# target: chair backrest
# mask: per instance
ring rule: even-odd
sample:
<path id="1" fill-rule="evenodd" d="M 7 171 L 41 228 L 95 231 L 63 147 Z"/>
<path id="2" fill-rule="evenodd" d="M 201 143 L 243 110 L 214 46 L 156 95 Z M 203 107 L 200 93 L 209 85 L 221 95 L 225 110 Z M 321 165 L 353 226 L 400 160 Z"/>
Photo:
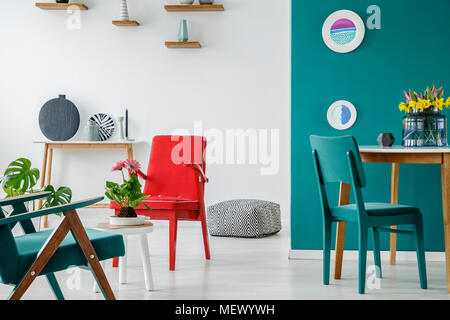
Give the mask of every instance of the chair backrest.
<path id="1" fill-rule="evenodd" d="M 325 184 L 335 182 L 342 182 L 352 184 L 352 172 L 349 155 L 351 156 L 356 175 L 357 187 L 362 188 L 366 186 L 366 181 L 363 166 L 360 155 L 358 145 L 355 138 L 351 136 L 331 137 L 322 137 L 312 135 L 310 138 L 312 149 L 316 152 L 320 175 L 322 180 L 321 183 Z"/>
<path id="2" fill-rule="evenodd" d="M 17 266 L 18 261 L 19 257 L 18 250 L 16 245 L 15 240 L 9 225 L 2 225 L 0 228 L 0 282 L 6 284 L 10 284 L 16 280 Z M 0 219 L 5 217 L 1 208 L 0 209 Z"/>
<path id="3" fill-rule="evenodd" d="M 204 183 L 200 181 L 200 190 L 199 185 L 198 174 L 194 168 L 185 165 L 192 164 L 197 164 L 206 172 L 205 156 L 206 144 L 206 138 L 199 136 L 155 136 L 152 143 L 151 152 L 147 176 L 148 177 L 144 189 L 145 195 L 160 196 L 181 197 L 200 201 L 201 195 L 204 189 Z"/>
<path id="4" fill-rule="evenodd" d="M 366 219 L 367 215 L 361 190 L 366 185 L 366 181 L 358 146 L 355 138 L 351 136 L 333 137 L 327 137 L 311 136 L 310 139 L 313 152 L 313 158 L 317 176 L 324 217 L 326 219 L 330 217 L 331 213 L 326 190 L 325 185 L 329 183 L 337 182 L 350 184 L 354 194 L 358 212 L 358 219 Z"/>

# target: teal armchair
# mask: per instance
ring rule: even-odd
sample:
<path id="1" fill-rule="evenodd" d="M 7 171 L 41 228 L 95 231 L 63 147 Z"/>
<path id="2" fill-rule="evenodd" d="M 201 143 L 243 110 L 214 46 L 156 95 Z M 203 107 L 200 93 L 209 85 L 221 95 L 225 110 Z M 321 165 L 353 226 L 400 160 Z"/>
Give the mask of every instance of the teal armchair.
<path id="1" fill-rule="evenodd" d="M 323 218 L 323 281 L 324 285 L 329 285 L 330 263 L 330 255 L 332 224 L 341 221 L 346 221 L 356 223 L 358 229 L 359 259 L 359 293 L 365 294 L 366 266 L 369 228 L 372 230 L 374 259 L 377 271 L 376 275 L 380 278 L 382 277 L 381 266 L 379 232 L 393 232 L 415 237 L 421 289 L 427 289 L 427 281 L 424 242 L 422 215 L 418 209 L 410 206 L 381 203 L 365 203 L 361 191 L 366 185 L 366 180 L 357 142 L 353 136 L 329 137 L 310 136 L 310 140 L 312 148 L 313 158 L 321 201 Z M 354 195 L 355 203 L 347 205 L 333 207 L 329 205 L 325 184 L 336 183 L 350 183 Z M 390 229 L 391 225 L 413 225 L 413 231 Z"/>
<path id="2" fill-rule="evenodd" d="M 0 208 L 6 206 L 12 206 L 13 210 L 6 218 L 1 209 L 0 211 L 0 283 L 15 286 L 9 298 L 13 300 L 20 299 L 37 276 L 45 275 L 56 298 L 60 300 L 65 299 L 53 272 L 61 271 L 73 266 L 87 267 L 91 270 L 103 294 L 106 299 L 114 300 L 115 296 L 109 284 L 99 261 L 121 256 L 125 253 L 124 244 L 122 236 L 106 232 L 84 228 L 76 210 L 101 201 L 104 197 L 99 197 L 46 209 L 28 212 L 24 203 L 49 196 L 47 191 L 0 200 Z M 64 213 L 59 226 L 53 230 L 36 231 L 30 219 L 40 217 L 59 212 Z M 14 237 L 11 230 L 19 222 L 25 234 Z"/>

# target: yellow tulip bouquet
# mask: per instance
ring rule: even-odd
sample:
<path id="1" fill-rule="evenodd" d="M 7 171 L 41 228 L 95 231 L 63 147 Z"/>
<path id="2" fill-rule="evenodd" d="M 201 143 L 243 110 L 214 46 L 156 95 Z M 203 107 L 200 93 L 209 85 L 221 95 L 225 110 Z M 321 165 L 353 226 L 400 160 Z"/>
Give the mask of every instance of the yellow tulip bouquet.
<path id="1" fill-rule="evenodd" d="M 450 105 L 450 97 L 445 100 L 443 96 L 444 92 L 443 86 L 438 89 L 434 83 L 431 87 L 427 87 L 423 94 L 421 94 L 411 90 L 408 92 L 404 91 L 406 102 L 401 102 L 399 106 L 400 111 L 404 111 L 407 113 L 415 112 L 434 111 L 442 111 L 444 106 L 449 109 Z"/>
<path id="2" fill-rule="evenodd" d="M 400 111 L 406 112 L 406 116 L 403 119 L 403 134 L 402 145 L 405 147 L 443 147 L 447 146 L 447 117 L 441 114 L 442 109 L 450 107 L 450 97 L 444 100 L 444 90 L 442 87 L 438 89 L 434 83 L 431 87 L 427 87 L 425 91 L 421 94 L 411 90 L 405 93 L 405 102 L 400 103 L 399 107 Z"/>

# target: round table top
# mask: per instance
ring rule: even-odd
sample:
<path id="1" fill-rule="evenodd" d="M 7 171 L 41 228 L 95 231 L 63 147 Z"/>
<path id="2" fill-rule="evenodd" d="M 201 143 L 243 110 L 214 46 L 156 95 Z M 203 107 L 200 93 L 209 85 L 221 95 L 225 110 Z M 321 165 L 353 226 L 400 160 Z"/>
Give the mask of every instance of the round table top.
<path id="1" fill-rule="evenodd" d="M 151 222 L 147 221 L 144 223 L 146 224 L 140 225 L 118 226 L 109 224 L 108 222 L 100 223 L 96 226 L 93 228 L 100 230 L 123 235 L 144 234 L 148 233 L 153 232 L 153 225 Z"/>

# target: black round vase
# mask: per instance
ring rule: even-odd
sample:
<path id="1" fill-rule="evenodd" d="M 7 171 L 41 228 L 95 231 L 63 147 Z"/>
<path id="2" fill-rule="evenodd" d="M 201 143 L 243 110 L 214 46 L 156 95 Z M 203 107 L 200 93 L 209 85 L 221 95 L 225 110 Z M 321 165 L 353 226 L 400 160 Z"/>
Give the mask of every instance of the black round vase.
<path id="1" fill-rule="evenodd" d="M 56 3 L 69 3 L 69 0 L 56 0 Z"/>
<path id="2" fill-rule="evenodd" d="M 66 99 L 64 95 L 59 95 L 59 97 L 48 101 L 44 104 L 39 113 L 39 125 L 41 130 L 45 137 L 52 141 L 64 141 L 68 140 L 74 136 L 78 130 L 80 125 L 80 115 L 77 108 L 71 101 Z"/>

